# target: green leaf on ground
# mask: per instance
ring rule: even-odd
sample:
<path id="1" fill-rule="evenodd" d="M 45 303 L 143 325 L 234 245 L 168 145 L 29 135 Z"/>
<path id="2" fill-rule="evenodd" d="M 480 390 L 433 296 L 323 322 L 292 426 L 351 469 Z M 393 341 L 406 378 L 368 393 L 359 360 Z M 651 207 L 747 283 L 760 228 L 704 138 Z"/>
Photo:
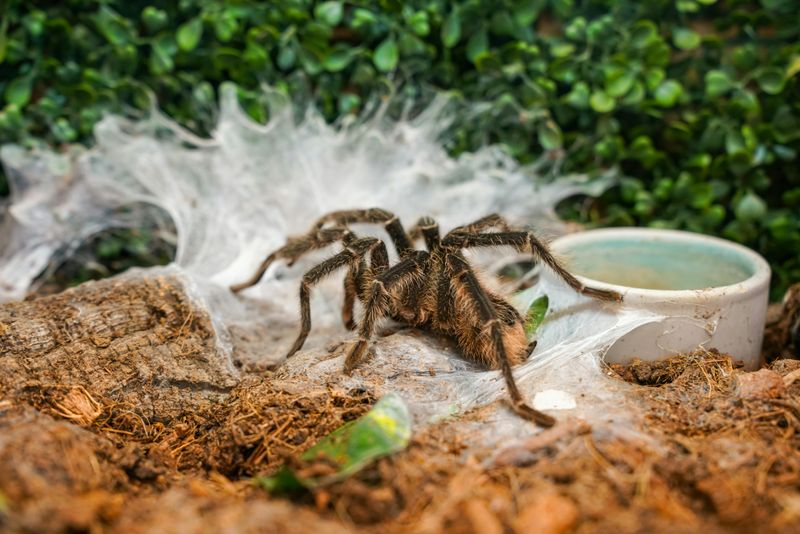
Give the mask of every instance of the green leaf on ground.
<path id="1" fill-rule="evenodd" d="M 304 477 L 288 467 L 283 467 L 274 475 L 267 477 L 257 477 L 255 482 L 271 492 L 285 493 L 305 488 L 314 488 L 344 479 L 360 470 L 378 458 L 392 454 L 406 448 L 411 436 L 411 420 L 406 405 L 397 394 L 389 394 L 381 399 L 367 414 L 338 428 L 300 456 L 300 461 L 304 463 L 322 462 L 335 468 L 335 472 L 330 475 L 318 477 Z"/>

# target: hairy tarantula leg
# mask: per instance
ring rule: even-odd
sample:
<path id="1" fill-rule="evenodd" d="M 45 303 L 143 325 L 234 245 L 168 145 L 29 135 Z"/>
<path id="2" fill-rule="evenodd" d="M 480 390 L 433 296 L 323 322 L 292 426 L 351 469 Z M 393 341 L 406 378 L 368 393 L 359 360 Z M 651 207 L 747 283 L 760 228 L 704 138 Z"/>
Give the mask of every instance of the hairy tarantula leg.
<path id="1" fill-rule="evenodd" d="M 439 226 L 433 218 L 425 216 L 419 219 L 419 220 L 409 231 L 409 235 L 414 242 L 421 237 L 424 239 L 427 250 L 432 251 L 438 249 L 441 241 L 440 235 Z"/>
<path id="2" fill-rule="evenodd" d="M 286 259 L 291 264 L 304 254 L 310 251 L 320 249 L 338 241 L 350 242 L 355 237 L 347 228 L 329 228 L 331 229 L 316 230 L 302 237 L 290 238 L 286 245 L 266 257 L 252 276 L 247 280 L 241 283 L 230 286 L 230 290 L 235 293 L 256 285 L 261 279 L 271 264 L 278 259 Z"/>
<path id="3" fill-rule="evenodd" d="M 527 405 L 514 379 L 511 363 L 504 344 L 500 325 L 501 321 L 491 303 L 491 299 L 479 283 L 474 273 L 467 262 L 454 254 L 447 254 L 447 261 L 452 279 L 456 284 L 460 284 L 474 307 L 483 324 L 482 329 L 488 330 L 491 337 L 492 345 L 497 357 L 501 372 L 505 380 L 507 389 L 511 398 L 512 409 L 523 418 L 534 422 L 543 427 L 551 427 L 557 422 L 554 418 Z"/>
<path id="4" fill-rule="evenodd" d="M 371 280 L 378 273 L 385 271 L 388 267 L 389 263 L 388 253 L 385 245 L 381 241 L 381 244 L 376 246 L 371 252 L 369 258 L 370 262 L 368 268 L 363 258 L 357 265 L 350 267 L 347 275 L 344 281 L 344 289 L 345 295 L 342 310 L 342 317 L 345 327 L 349 330 L 353 330 L 357 327 L 353 318 L 354 314 L 353 311 L 356 297 L 361 293 L 361 286 L 365 280 Z"/>
<path id="5" fill-rule="evenodd" d="M 510 232 L 487 233 L 483 234 L 451 233 L 443 241 L 443 246 L 453 249 L 459 249 L 477 247 L 510 246 L 522 252 L 528 245 L 535 258 L 542 262 L 552 270 L 565 282 L 576 291 L 584 295 L 603 301 L 622 301 L 622 295 L 614 291 L 586 286 L 565 269 L 549 250 L 547 246 L 531 232 L 516 231 Z"/>
<path id="6" fill-rule="evenodd" d="M 499 228 L 503 231 L 509 231 L 511 227 L 510 226 L 503 217 L 496 213 L 493 213 L 477 220 L 469 224 L 457 227 L 447 234 L 449 235 L 459 233 L 479 233 L 491 228 Z"/>
<path id="7" fill-rule="evenodd" d="M 228 288 L 234 293 L 237 293 L 245 289 L 256 285 L 261 279 L 269 267 L 279 255 L 282 249 L 268 255 L 261 263 L 255 273 L 246 281 L 232 285 Z"/>
<path id="8" fill-rule="evenodd" d="M 353 317 L 354 306 L 357 293 L 356 281 L 358 270 L 357 268 L 351 267 L 348 271 L 344 281 L 344 300 L 342 310 L 342 318 L 344 325 L 347 330 L 353 330 L 357 327 Z"/>
<path id="9" fill-rule="evenodd" d="M 387 315 L 388 310 L 387 306 L 389 297 L 388 290 L 394 286 L 410 278 L 422 275 L 420 256 L 427 253 L 418 250 L 417 254 L 401 261 L 380 275 L 372 282 L 368 298 L 365 305 L 364 316 L 359 329 L 359 337 L 349 350 L 344 362 L 344 372 L 349 374 L 352 370 L 363 358 L 370 339 L 374 333 L 378 321 Z"/>
<path id="10" fill-rule="evenodd" d="M 310 331 L 311 325 L 310 300 L 310 290 L 313 285 L 340 268 L 359 262 L 364 256 L 376 247 L 384 244 L 377 238 L 362 238 L 351 243 L 345 250 L 321 263 L 310 270 L 304 275 L 300 285 L 299 293 L 301 312 L 301 331 L 286 357 L 290 357 L 302 347 Z"/>
<path id="11" fill-rule="evenodd" d="M 319 229 L 329 223 L 333 223 L 337 225 L 346 225 L 354 223 L 370 223 L 383 224 L 385 228 L 396 248 L 400 256 L 404 257 L 414 250 L 410 239 L 403 228 L 398 217 L 394 214 L 386 210 L 378 208 L 347 210 L 335 211 L 325 215 L 318 219 L 312 228 Z"/>
<path id="12" fill-rule="evenodd" d="M 516 322 L 524 323 L 524 320 L 517 310 L 511 304 L 493 294 L 488 294 L 489 297 L 493 304 L 499 319 L 504 323 L 510 325 Z"/>

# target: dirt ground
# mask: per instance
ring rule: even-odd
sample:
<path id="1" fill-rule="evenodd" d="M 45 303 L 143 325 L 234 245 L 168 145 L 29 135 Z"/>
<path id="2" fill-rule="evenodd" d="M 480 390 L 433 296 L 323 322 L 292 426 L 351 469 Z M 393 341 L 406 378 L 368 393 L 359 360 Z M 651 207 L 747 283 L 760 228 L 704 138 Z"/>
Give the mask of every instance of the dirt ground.
<path id="1" fill-rule="evenodd" d="M 377 398 L 368 388 L 313 387 L 270 370 L 238 369 L 215 356 L 218 347 L 209 318 L 196 310 L 178 282 L 166 276 L 93 282 L 67 292 L 0 306 L 0 530 L 8 532 L 465 532 L 485 533 L 636 532 L 800 532 L 800 360 L 780 358 L 754 374 L 742 372 L 723 354 L 704 350 L 660 363 L 610 368 L 607 372 L 634 384 L 642 427 L 623 435 L 577 419 L 563 419 L 553 428 L 487 451 L 466 445 L 465 424 L 479 424 L 489 411 L 506 409 L 491 405 L 416 432 L 407 450 L 383 459 L 343 482 L 290 497 L 271 496 L 252 482 L 253 475 L 269 474 L 287 461 L 297 466 L 297 455 L 336 428 L 366 412 Z M 773 335 L 769 345 L 775 354 L 789 355 Z"/>

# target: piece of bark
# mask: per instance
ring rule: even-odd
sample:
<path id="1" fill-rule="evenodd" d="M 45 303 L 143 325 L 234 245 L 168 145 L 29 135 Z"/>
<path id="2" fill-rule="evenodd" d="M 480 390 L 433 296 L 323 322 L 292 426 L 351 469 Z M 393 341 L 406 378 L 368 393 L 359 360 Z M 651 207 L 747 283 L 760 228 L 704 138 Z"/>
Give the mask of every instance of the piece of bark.
<path id="1" fill-rule="evenodd" d="M 237 382 L 236 372 L 232 369 L 226 355 L 220 353 L 216 336 L 209 316 L 194 303 L 178 277 L 164 274 L 132 274 L 82 285 L 59 294 L 32 300 L 0 305 L 0 391 L 38 407 L 48 406 L 54 410 L 69 413 L 76 398 L 65 401 L 76 388 L 82 388 L 88 399 L 103 404 L 122 404 L 150 422 L 170 419 L 190 411 L 201 411 L 223 398 Z M 83 414 L 93 420 L 100 414 Z M 189 389 L 192 395 L 176 395 Z"/>

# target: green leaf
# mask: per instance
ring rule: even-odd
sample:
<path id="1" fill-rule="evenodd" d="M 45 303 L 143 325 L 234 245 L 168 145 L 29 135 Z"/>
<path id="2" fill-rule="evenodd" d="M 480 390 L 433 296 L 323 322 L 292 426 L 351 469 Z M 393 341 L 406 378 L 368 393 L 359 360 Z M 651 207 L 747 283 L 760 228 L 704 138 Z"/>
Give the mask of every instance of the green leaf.
<path id="1" fill-rule="evenodd" d="M 339 113 L 342 115 L 357 111 L 361 104 L 361 98 L 357 95 L 349 93 L 343 93 L 339 98 L 338 109 L 339 107 Z"/>
<path id="2" fill-rule="evenodd" d="M 533 23 L 541 9 L 537 2 L 518 2 L 516 6 L 513 10 L 514 20 L 521 26 L 528 26 Z"/>
<path id="3" fill-rule="evenodd" d="M 92 17 L 100 32 L 108 41 L 115 45 L 121 45 L 129 41 L 132 37 L 132 32 L 130 26 L 130 22 L 122 17 L 113 10 L 103 5 L 96 14 Z"/>
<path id="4" fill-rule="evenodd" d="M 710 155 L 706 153 L 701 153 L 693 156 L 687 160 L 687 166 L 694 167 L 702 168 L 703 169 L 708 168 L 711 163 L 712 159 Z"/>
<path id="5" fill-rule="evenodd" d="M 0 22 L 0 64 L 2 64 L 5 58 L 7 47 L 8 42 L 7 37 L 7 32 L 9 17 L 2 17 L 2 20 Z"/>
<path id="6" fill-rule="evenodd" d="M 384 72 L 388 72 L 394 70 L 398 64 L 399 54 L 397 44 L 394 37 L 390 36 L 381 43 L 376 49 L 373 55 L 373 61 L 378 70 Z"/>
<path id="7" fill-rule="evenodd" d="M 296 54 L 294 46 L 288 45 L 280 49 L 277 59 L 277 64 L 280 68 L 284 70 L 288 70 L 294 66 L 296 58 Z"/>
<path id="8" fill-rule="evenodd" d="M 155 42 L 152 47 L 149 64 L 152 74 L 159 75 L 171 72 L 174 68 L 174 64 L 173 55 L 167 47 L 159 42 Z"/>
<path id="9" fill-rule="evenodd" d="M 547 295 L 543 295 L 535 300 L 534 301 L 529 308 L 526 316 L 525 331 L 528 337 L 532 337 L 544 320 L 549 306 L 549 299 Z"/>
<path id="10" fill-rule="evenodd" d="M 658 40 L 648 47 L 646 51 L 644 60 L 647 65 L 659 67 L 666 67 L 670 61 L 671 49 L 664 41 Z"/>
<path id="11" fill-rule="evenodd" d="M 724 71 L 718 70 L 711 70 L 705 74 L 705 89 L 706 95 L 712 98 L 715 98 L 728 92 L 733 86 L 732 82 L 729 77 Z"/>
<path id="12" fill-rule="evenodd" d="M 691 50 L 699 46 L 701 42 L 701 36 L 692 30 L 687 28 L 677 28 L 673 30 L 673 42 L 677 48 L 684 50 Z"/>
<path id="13" fill-rule="evenodd" d="M 56 120 L 54 124 L 51 127 L 51 131 L 55 138 L 60 142 L 65 143 L 74 141 L 77 137 L 77 132 L 67 120 L 63 117 Z"/>
<path id="14" fill-rule="evenodd" d="M 621 97 L 628 93 L 636 80 L 635 74 L 622 66 L 616 65 L 611 65 L 604 68 L 605 88 L 607 94 L 612 97 Z"/>
<path id="15" fill-rule="evenodd" d="M 28 74 L 11 81 L 6 87 L 4 93 L 5 101 L 10 104 L 14 104 L 20 107 L 24 106 L 29 102 L 32 92 L 33 76 L 32 74 Z"/>
<path id="16" fill-rule="evenodd" d="M 202 36 L 203 28 L 203 23 L 201 17 L 195 17 L 195 18 L 186 23 L 182 24 L 178 29 L 176 35 L 176 41 L 181 50 L 188 52 L 196 48 L 199 43 Z"/>
<path id="17" fill-rule="evenodd" d="M 461 33 L 461 22 L 458 10 L 453 10 L 444 21 L 441 32 L 441 37 L 443 45 L 447 48 L 451 48 L 457 44 L 460 39 Z"/>
<path id="18" fill-rule="evenodd" d="M 212 106 L 214 103 L 215 95 L 213 87 L 209 82 L 202 82 L 193 88 L 192 93 L 193 99 L 199 104 L 205 106 Z"/>
<path id="19" fill-rule="evenodd" d="M 730 156 L 740 153 L 746 152 L 746 146 L 744 137 L 738 129 L 732 128 L 726 132 L 725 139 L 725 145 L 726 151 Z"/>
<path id="20" fill-rule="evenodd" d="M 108 237 L 101 240 L 95 248 L 94 251 L 99 258 L 106 259 L 119 257 L 123 251 L 125 243 L 122 239 L 115 237 Z"/>
<path id="21" fill-rule="evenodd" d="M 737 203 L 734 211 L 737 219 L 744 222 L 756 222 L 763 219 L 767 212 L 767 204 L 761 197 L 749 190 Z"/>
<path id="22" fill-rule="evenodd" d="M 647 88 L 651 91 L 655 91 L 656 89 L 666 77 L 666 74 L 664 70 L 658 67 L 649 69 L 645 73 L 645 81 Z"/>
<path id="23" fill-rule="evenodd" d="M 332 51 L 322 60 L 322 65 L 325 70 L 329 72 L 339 72 L 348 66 L 361 50 L 357 48 L 344 47 L 340 47 Z"/>
<path id="24" fill-rule="evenodd" d="M 731 100 L 731 105 L 749 114 L 755 114 L 758 112 L 760 104 L 754 92 L 746 89 L 742 90 L 737 90 Z"/>
<path id="25" fill-rule="evenodd" d="M 589 103 L 590 93 L 588 85 L 582 81 L 575 84 L 572 89 L 564 98 L 565 102 L 578 109 L 584 109 L 589 107 Z"/>
<path id="26" fill-rule="evenodd" d="M 581 16 L 578 16 L 571 21 L 565 28 L 564 33 L 567 38 L 574 41 L 581 41 L 586 33 L 587 22 L 585 18 Z"/>
<path id="27" fill-rule="evenodd" d="M 305 49 L 301 49 L 298 56 L 303 69 L 305 73 L 311 76 L 314 76 L 318 74 L 322 71 L 322 67 L 320 63 L 314 55 Z"/>
<path id="28" fill-rule="evenodd" d="M 168 22 L 168 16 L 166 12 L 153 6 L 147 6 L 142 10 L 141 17 L 142 22 L 146 29 L 152 34 L 166 27 Z"/>
<path id="29" fill-rule="evenodd" d="M 471 36 L 467 43 L 466 52 L 467 57 L 472 63 L 476 62 L 478 58 L 488 52 L 488 34 L 485 29 L 481 29 Z"/>
<path id="30" fill-rule="evenodd" d="M 413 33 L 421 37 L 427 36 L 430 32 L 430 27 L 428 19 L 428 15 L 426 11 L 417 11 L 406 20 Z"/>
<path id="31" fill-rule="evenodd" d="M 375 15 L 370 11 L 366 9 L 360 8 L 356 8 L 353 12 L 351 25 L 355 29 L 360 29 L 368 27 L 376 23 L 377 19 Z"/>
<path id="32" fill-rule="evenodd" d="M 400 397 L 392 393 L 384 397 L 365 415 L 338 428 L 300 456 L 300 460 L 307 463 L 322 462 L 336 470 L 333 474 L 315 477 L 301 478 L 285 467 L 273 476 L 256 478 L 255 482 L 271 492 L 287 492 L 303 488 L 314 488 L 330 484 L 344 479 L 360 470 L 377 459 L 400 451 L 407 447 L 411 436 L 411 419 L 407 408 Z"/>
<path id="33" fill-rule="evenodd" d="M 773 67 L 769 67 L 761 70 L 758 74 L 756 78 L 758 84 L 761 89 L 768 94 L 775 95 L 781 93 L 784 87 L 786 79 L 785 79 L 783 70 Z"/>
<path id="34" fill-rule="evenodd" d="M 604 113 L 612 111 L 615 106 L 615 102 L 613 98 L 603 91 L 597 90 L 592 93 L 589 102 L 592 109 L 599 113 Z"/>
<path id="35" fill-rule="evenodd" d="M 235 15 L 233 9 L 228 9 L 223 12 L 222 16 L 217 17 L 214 21 L 214 25 L 215 33 L 218 39 L 223 42 L 227 42 L 231 40 L 235 34 L 238 28 L 238 23 Z"/>
<path id="36" fill-rule="evenodd" d="M 633 85 L 631 89 L 624 98 L 622 98 L 620 102 L 624 105 L 629 106 L 636 106 L 640 104 L 644 98 L 645 94 L 645 88 L 641 82 L 636 81 Z"/>
<path id="37" fill-rule="evenodd" d="M 550 51 L 553 56 L 557 58 L 561 58 L 569 56 L 573 54 L 575 50 L 575 45 L 568 43 L 555 43 L 550 46 Z"/>
<path id="38" fill-rule="evenodd" d="M 326 1 L 316 6 L 314 10 L 314 15 L 316 19 L 327 25 L 332 27 L 336 26 L 341 22 L 343 15 L 343 7 L 341 2 L 337 1 Z"/>
<path id="39" fill-rule="evenodd" d="M 174 57 L 178 48 L 177 44 L 171 34 L 164 32 L 152 42 L 152 47 L 149 64 L 152 74 L 157 75 L 161 75 L 170 72 L 174 69 Z"/>
<path id="40" fill-rule="evenodd" d="M 633 47 L 639 49 L 645 48 L 653 42 L 658 39 L 658 30 L 656 25 L 650 20 L 643 20 L 636 23 L 633 27 L 630 36 L 630 42 Z"/>
<path id="41" fill-rule="evenodd" d="M 793 57 L 791 62 L 787 66 L 786 73 L 785 77 L 788 79 L 791 78 L 800 71 L 800 54 Z M 2 62 L 2 54 L 0 51 L 0 62 Z"/>
<path id="42" fill-rule="evenodd" d="M 400 35 L 398 42 L 398 47 L 400 56 L 421 56 L 426 54 L 427 50 L 425 43 L 418 37 L 411 32 L 403 31 Z"/>
<path id="43" fill-rule="evenodd" d="M 657 104 L 662 107 L 671 107 L 677 103 L 683 92 L 683 88 L 681 84 L 675 80 L 666 80 L 660 84 L 654 93 L 654 97 Z"/>
<path id="44" fill-rule="evenodd" d="M 269 55 L 266 49 L 252 40 L 245 45 L 245 49 L 240 58 L 250 67 L 256 69 L 263 69 L 269 60 Z"/>
<path id="45" fill-rule="evenodd" d="M 732 63 L 739 71 L 749 71 L 756 67 L 758 63 L 758 54 L 755 46 L 751 43 L 746 44 L 735 48 L 731 54 Z"/>
<path id="46" fill-rule="evenodd" d="M 552 150 L 561 148 L 562 144 L 562 132 L 556 123 L 550 119 L 539 123 L 538 128 L 538 140 L 542 147 L 547 150 Z"/>
<path id="47" fill-rule="evenodd" d="M 586 33 L 587 39 L 590 43 L 594 43 L 601 39 L 608 29 L 606 24 L 605 24 L 600 20 L 594 20 L 587 25 Z"/>

